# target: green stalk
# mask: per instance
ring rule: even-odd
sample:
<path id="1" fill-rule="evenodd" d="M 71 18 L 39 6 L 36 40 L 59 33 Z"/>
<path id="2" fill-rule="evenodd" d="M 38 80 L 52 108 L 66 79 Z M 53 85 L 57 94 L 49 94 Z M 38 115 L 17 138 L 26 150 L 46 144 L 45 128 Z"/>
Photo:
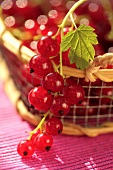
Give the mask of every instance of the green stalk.
<path id="1" fill-rule="evenodd" d="M 71 13 L 72 14 L 75 10 L 76 9 L 84 2 L 88 0 L 78 0 L 80 1 L 76 2 L 68 12 L 64 18 L 61 25 L 59 25 L 60 28 L 64 28 L 65 24 L 67 20 Z"/>
<path id="2" fill-rule="evenodd" d="M 63 75 L 62 68 L 62 52 L 60 47 L 60 75 L 64 76 Z M 64 37 L 63 29 L 61 29 L 61 42 L 62 40 L 63 35 Z"/>
<path id="3" fill-rule="evenodd" d="M 74 21 L 73 15 L 71 13 L 70 16 L 72 23 L 75 28 L 76 30 L 77 28 L 77 27 Z"/>
<path id="4" fill-rule="evenodd" d="M 29 135 L 28 140 L 30 140 L 33 134 L 39 129 L 41 129 L 44 122 L 47 116 L 49 115 L 50 111 L 48 111 L 48 112 L 44 114 L 44 116 L 37 127 L 32 131 L 30 133 L 30 137 Z"/>

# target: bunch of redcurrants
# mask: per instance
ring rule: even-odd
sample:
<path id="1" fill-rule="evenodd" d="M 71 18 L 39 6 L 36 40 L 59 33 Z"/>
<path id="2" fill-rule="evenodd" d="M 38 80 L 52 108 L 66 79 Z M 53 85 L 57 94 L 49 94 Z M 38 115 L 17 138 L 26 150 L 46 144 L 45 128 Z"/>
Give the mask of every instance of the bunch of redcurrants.
<path id="1" fill-rule="evenodd" d="M 46 112 L 51 114 L 54 116 L 47 120 L 44 131 L 41 131 L 41 127 L 35 131 L 33 131 L 33 133 L 30 138 L 30 140 L 26 140 L 19 143 L 18 148 L 18 152 L 21 156 L 25 157 L 30 156 L 34 153 L 35 148 L 42 151 L 49 151 L 53 143 L 53 139 L 51 135 L 56 135 L 61 133 L 63 129 L 63 125 L 60 119 L 56 117 L 64 116 L 69 113 L 71 105 L 77 104 L 77 103 L 82 101 L 84 99 L 85 93 L 84 88 L 74 80 L 67 78 L 67 79 L 61 75 L 60 74 L 58 70 L 54 70 L 52 62 L 53 62 L 52 57 L 53 56 L 57 56 L 60 50 L 59 45 L 56 40 L 49 36 L 42 36 L 38 42 L 37 47 L 39 52 L 40 53 L 35 56 L 31 58 L 29 63 L 30 73 L 34 73 L 39 79 L 40 77 L 40 85 L 36 87 L 35 87 L 29 92 L 28 97 L 29 102 L 31 107 L 37 109 L 35 110 Z"/>

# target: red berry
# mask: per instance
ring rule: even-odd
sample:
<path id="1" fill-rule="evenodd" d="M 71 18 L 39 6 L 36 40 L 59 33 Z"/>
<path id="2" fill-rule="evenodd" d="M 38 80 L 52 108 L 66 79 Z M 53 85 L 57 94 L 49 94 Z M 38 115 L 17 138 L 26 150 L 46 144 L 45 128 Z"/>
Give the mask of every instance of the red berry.
<path id="1" fill-rule="evenodd" d="M 57 135 L 61 133 L 63 129 L 63 125 L 60 119 L 52 117 L 52 118 L 49 119 L 46 124 L 46 132 L 49 134 L 53 135 Z"/>
<path id="2" fill-rule="evenodd" d="M 55 35 L 58 29 L 57 25 L 49 22 L 45 25 L 40 25 L 40 30 L 42 35 L 45 36 L 51 36 Z"/>
<path id="3" fill-rule="evenodd" d="M 32 142 L 33 141 L 27 140 L 23 140 L 25 141 L 22 141 L 18 144 L 17 149 L 18 154 L 24 158 L 26 157 L 30 157 L 34 154 L 35 148 Z"/>
<path id="4" fill-rule="evenodd" d="M 59 45 L 58 44 L 56 39 L 53 39 L 49 36 L 45 36 L 41 37 L 41 38 L 38 42 L 37 47 L 39 52 L 43 57 L 47 57 L 56 56 L 58 53 L 60 49 Z"/>
<path id="5" fill-rule="evenodd" d="M 68 85 L 76 84 L 77 83 L 77 79 L 73 77 L 70 77 L 65 79 L 65 84 Z"/>
<path id="6" fill-rule="evenodd" d="M 41 151 L 49 151 L 51 147 L 53 144 L 53 139 L 51 135 L 44 133 L 40 134 L 36 137 L 35 143 L 36 149 L 40 150 Z"/>
<path id="7" fill-rule="evenodd" d="M 79 84 L 71 84 L 73 85 L 68 85 L 64 88 L 64 92 L 63 92 L 65 97 L 68 102 L 69 100 L 69 103 L 73 105 L 76 104 L 84 99 L 85 93 L 84 88 Z"/>
<path id="8" fill-rule="evenodd" d="M 41 86 L 37 87 L 36 87 L 30 91 L 28 95 L 28 99 L 30 104 L 35 107 L 35 109 L 43 111 L 47 111 L 49 109 L 52 102 L 52 95 L 48 93 L 48 91 L 46 90 Z"/>
<path id="9" fill-rule="evenodd" d="M 35 55 L 37 56 L 32 57 L 29 63 L 29 65 L 31 72 L 33 72 L 40 77 L 43 77 L 44 75 L 49 73 L 53 71 L 53 69 L 51 61 L 47 58 L 45 58 L 40 55 Z"/>
<path id="10" fill-rule="evenodd" d="M 57 96 L 56 98 L 55 96 L 51 105 L 50 110 L 54 115 L 59 116 L 63 116 L 67 114 L 67 112 L 68 114 L 70 110 L 70 106 L 69 101 L 68 103 L 64 96 Z"/>
<path id="11" fill-rule="evenodd" d="M 42 84 L 44 88 L 53 92 L 55 92 L 62 91 L 62 90 L 64 86 L 64 82 L 63 78 L 60 74 L 56 72 L 51 72 L 53 73 L 50 73 L 44 76 L 42 82 Z"/>
<path id="12" fill-rule="evenodd" d="M 41 81 L 38 77 L 35 76 L 37 75 L 32 74 L 31 76 L 29 66 L 25 64 L 26 65 L 23 65 L 21 73 L 23 75 L 23 79 L 24 78 L 29 82 L 35 86 L 39 86 Z"/>

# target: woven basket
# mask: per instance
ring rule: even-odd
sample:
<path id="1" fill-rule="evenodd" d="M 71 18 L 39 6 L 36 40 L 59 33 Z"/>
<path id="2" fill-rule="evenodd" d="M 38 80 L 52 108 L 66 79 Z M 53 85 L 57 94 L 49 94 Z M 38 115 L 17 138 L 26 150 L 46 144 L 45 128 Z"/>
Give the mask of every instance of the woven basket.
<path id="1" fill-rule="evenodd" d="M 90 103 L 91 100 L 96 100 L 94 105 L 89 104 L 86 106 L 74 105 L 71 109 L 70 113 L 64 117 L 62 119 L 64 126 L 63 133 L 73 135 L 80 135 L 97 136 L 98 134 L 102 134 L 106 133 L 113 132 L 113 102 L 112 98 L 108 98 L 108 96 L 102 96 L 102 90 L 108 88 L 113 89 L 113 69 L 105 69 L 106 66 L 113 63 L 113 53 L 107 53 L 97 57 L 90 63 L 88 68 L 84 71 L 77 69 L 65 66 L 63 66 L 63 74 L 68 77 L 74 77 L 84 88 L 86 92 L 85 99 Z M 6 28 L 1 18 L 0 19 L 0 47 L 1 51 L 0 66 L 0 75 L 2 79 L 4 79 L 5 84 L 4 86 L 7 93 L 10 98 L 14 104 L 20 116 L 25 120 L 36 126 L 40 121 L 42 117 L 42 114 L 36 110 L 34 110 L 29 107 L 29 103 L 27 97 L 29 90 L 34 87 L 34 82 L 35 76 L 30 81 L 25 77 L 23 75 L 23 65 L 28 63 L 31 57 L 37 54 L 25 46 L 21 44 L 23 42 L 15 38 Z M 91 82 L 95 79 L 100 79 L 101 84 L 97 85 Z M 104 99 L 110 101 L 104 105 L 100 102 Z M 91 109 L 95 110 L 95 114 L 91 115 L 89 114 L 89 110 L 93 110 Z M 99 93 L 94 94 L 92 93 L 94 89 L 99 89 Z M 84 110 L 84 114 L 78 114 L 78 110 Z M 90 82 L 84 85 L 84 77 L 86 81 L 90 80 Z M 109 86 L 105 86 L 107 82 Z M 113 90 L 112 91 L 112 97 L 113 95 Z M 104 69 L 99 69 L 103 67 Z M 110 81 L 110 86 L 109 84 Z"/>

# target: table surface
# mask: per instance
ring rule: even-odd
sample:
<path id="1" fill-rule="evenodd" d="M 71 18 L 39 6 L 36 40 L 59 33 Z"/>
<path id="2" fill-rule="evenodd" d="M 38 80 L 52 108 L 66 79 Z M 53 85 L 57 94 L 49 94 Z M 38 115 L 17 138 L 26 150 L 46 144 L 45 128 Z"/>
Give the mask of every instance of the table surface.
<path id="1" fill-rule="evenodd" d="M 17 153 L 16 149 L 18 144 L 20 140 L 26 139 L 28 136 L 27 132 L 31 131 L 34 127 L 32 126 L 26 122 L 21 120 L 21 119 L 17 113 L 16 110 L 9 100 L 3 89 L 3 82 L 0 82 L 0 170 L 36 170 L 113 170 L 113 134 L 111 134 L 101 135 L 94 138 L 90 138 L 85 136 L 80 137 L 64 135 L 55 136 L 54 138 L 54 142 L 53 146 L 49 152 L 38 152 L 38 151 L 34 154 L 32 158 L 22 159 Z"/>

